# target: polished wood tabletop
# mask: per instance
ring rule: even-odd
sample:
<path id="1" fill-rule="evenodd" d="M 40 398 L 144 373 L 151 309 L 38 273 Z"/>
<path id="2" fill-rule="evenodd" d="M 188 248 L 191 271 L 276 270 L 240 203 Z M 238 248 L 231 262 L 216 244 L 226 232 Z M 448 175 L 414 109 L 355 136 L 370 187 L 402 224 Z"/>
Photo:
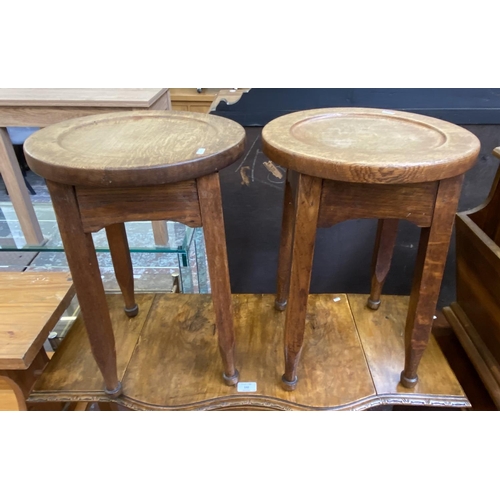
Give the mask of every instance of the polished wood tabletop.
<path id="1" fill-rule="evenodd" d="M 0 88 L 0 106 L 68 106 L 142 107 L 148 108 L 169 89 L 165 88 Z"/>
<path id="2" fill-rule="evenodd" d="M 24 146 L 26 156 L 32 169 L 46 179 L 66 184 L 90 186 L 150 186 L 192 179 L 221 169 L 233 163 L 244 150 L 245 130 L 235 122 L 214 115 L 177 111 L 135 111 L 124 113 L 112 113 L 70 120 L 47 127 L 28 138 Z"/>
<path id="3" fill-rule="evenodd" d="M 478 138 L 463 128 L 435 118 L 399 111 L 364 108 L 324 108 L 290 113 L 274 120 L 264 127 L 262 134 L 264 153 L 283 166 L 312 176 L 340 181 L 363 183 L 390 183 L 394 184 L 427 182 L 457 176 L 468 170 L 475 161 L 480 147 Z"/>

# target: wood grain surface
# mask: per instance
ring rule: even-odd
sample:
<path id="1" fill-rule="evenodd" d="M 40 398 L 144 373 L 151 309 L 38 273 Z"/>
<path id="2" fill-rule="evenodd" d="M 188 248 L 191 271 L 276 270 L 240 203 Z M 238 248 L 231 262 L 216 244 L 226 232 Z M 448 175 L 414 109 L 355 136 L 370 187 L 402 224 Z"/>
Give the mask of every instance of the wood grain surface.
<path id="1" fill-rule="evenodd" d="M 274 309 L 274 295 L 233 295 L 237 358 L 241 382 L 257 382 L 257 392 L 238 392 L 236 388 L 225 386 L 221 379 L 222 362 L 218 350 L 213 306 L 210 295 L 156 294 L 139 295 L 140 312 L 137 318 L 127 319 L 122 313 L 122 298 L 118 295 L 108 297 L 114 329 L 117 333 L 118 365 L 123 384 L 123 395 L 115 402 L 134 409 L 229 409 L 233 408 L 289 410 L 334 409 L 365 409 L 382 404 L 406 404 L 444 406 L 467 406 L 468 402 L 435 341 L 431 341 L 422 362 L 419 385 L 414 389 L 403 389 L 398 383 L 404 356 L 403 331 L 408 298 L 386 296 L 380 311 L 375 312 L 365 309 L 366 296 L 347 296 L 343 294 L 311 295 L 308 304 L 305 341 L 298 373 L 301 381 L 294 392 L 284 391 L 280 384 L 283 367 L 284 314 Z M 78 319 L 30 395 L 29 401 L 107 401 L 102 386 L 102 377 L 90 353 L 83 323 Z M 382 321 L 389 314 L 390 320 Z"/>
<path id="2" fill-rule="evenodd" d="M 76 194 L 73 186 L 55 183 L 47 180 L 47 186 L 52 199 L 61 238 L 70 270 L 74 283 L 82 315 L 85 321 L 91 341 L 92 351 L 106 381 L 106 390 L 110 393 L 118 393 L 120 390 L 116 364 L 115 340 L 106 302 L 105 294 L 93 239 L 91 233 L 85 233 L 80 216 Z"/>
<path id="3" fill-rule="evenodd" d="M 148 108 L 169 89 L 163 88 L 69 88 L 0 88 L 0 106 L 62 106 L 103 107 L 144 107 Z"/>
<path id="4" fill-rule="evenodd" d="M 489 194 L 484 203 L 471 210 L 457 214 L 456 219 L 457 293 L 457 301 L 444 311 L 459 340 L 488 391 L 497 408 L 500 410 L 500 243 L 500 167 L 497 172 Z M 496 148 L 492 153 L 500 158 L 500 149 Z"/>
<path id="5" fill-rule="evenodd" d="M 498 167 L 488 196 L 483 204 L 473 209 L 460 214 L 461 218 L 466 216 L 476 224 L 479 231 L 477 232 L 483 232 L 486 237 L 491 239 L 497 246 L 500 246 L 500 167 Z"/>
<path id="6" fill-rule="evenodd" d="M 283 210 L 282 223 L 280 237 L 280 246 L 278 263 L 277 282 L 276 307 L 279 310 L 285 310 L 288 299 L 290 280 L 292 249 L 293 233 L 295 221 L 295 207 L 294 198 L 290 181 L 290 171 L 288 171 L 285 183 L 283 206 Z"/>
<path id="7" fill-rule="evenodd" d="M 295 199 L 295 213 L 293 223 L 293 235 L 292 239 L 288 302 L 285 324 L 285 344 L 284 348 L 285 360 L 285 371 L 283 377 L 283 383 L 291 389 L 295 388 L 297 381 L 297 368 L 303 343 L 308 299 L 313 260 L 315 244 L 316 230 L 320 205 L 322 183 L 321 179 L 300 174 Z"/>
<path id="8" fill-rule="evenodd" d="M 500 292 L 500 247 L 493 242 L 478 226 L 465 215 L 459 214 L 456 219 L 457 237 L 457 302 L 475 328 L 481 335 L 488 348 L 499 361 L 500 359 L 500 306 L 499 302 Z"/>
<path id="9" fill-rule="evenodd" d="M 295 112 L 280 117 L 267 124 L 262 131 L 263 151 L 270 159 L 282 166 L 309 175 L 326 179 L 358 183 L 397 184 L 428 182 L 456 176 L 461 174 L 473 166 L 479 152 L 480 144 L 476 136 L 463 128 L 442 120 L 407 112 L 366 108 L 326 108 Z"/>
<path id="10" fill-rule="evenodd" d="M 227 384 L 234 385 L 238 380 L 238 374 L 235 364 L 234 346 L 235 346 L 232 298 L 227 256 L 225 231 L 220 188 L 219 174 L 215 173 L 197 179 L 200 206 L 206 249 L 206 255 L 211 284 L 213 304 L 215 312 L 217 336 L 224 367 L 223 376 Z"/>
<path id="11" fill-rule="evenodd" d="M 500 364 L 497 357 L 493 355 L 467 316 L 458 303 L 451 303 L 451 307 L 445 307 L 443 310 L 455 333 L 487 390 L 498 409 L 500 409 Z"/>
<path id="12" fill-rule="evenodd" d="M 46 179 L 61 183 L 82 186 L 125 187 L 150 186 L 192 179 L 215 172 L 233 163 L 244 152 L 245 130 L 238 124 L 228 119 L 206 114 L 175 111 L 148 111 L 113 113 L 70 120 L 47 127 L 30 136 L 24 144 L 26 159 L 31 169 Z"/>
<path id="13" fill-rule="evenodd" d="M 371 271 L 372 275 L 370 294 L 367 304 L 371 309 L 375 310 L 379 307 L 381 299 L 382 289 L 390 269 L 392 258 L 397 236 L 398 225 L 399 221 L 396 219 L 380 219 L 378 223 L 375 245 L 372 261 L 372 267 Z"/>
<path id="14" fill-rule="evenodd" d="M 35 385 L 34 391 L 43 391 L 45 387 L 57 386 L 65 394 L 77 394 L 81 392 L 92 395 L 104 395 L 104 381 L 92 354 L 86 330 L 81 316 L 79 316 L 51 360 L 49 365 Z M 128 318 L 123 312 L 123 298 L 120 293 L 113 295 L 107 295 L 107 302 L 116 338 L 117 367 L 119 379 L 122 379 L 131 357 L 142 329 L 145 323 L 154 298 L 154 294 L 137 294 L 136 299 L 139 306 L 139 314 L 134 318 Z M 71 363 L 67 364 L 63 362 L 71 358 Z"/>
<path id="15" fill-rule="evenodd" d="M 441 180 L 439 184 L 431 226 L 427 228 L 422 228 L 417 255 L 405 330 L 405 341 L 406 351 L 404 372 L 402 374 L 402 382 L 410 386 L 416 383 L 417 371 L 422 354 L 426 348 L 431 331 L 433 319 L 436 308 L 451 237 L 463 179 L 463 175 L 457 177 Z"/>
<path id="16" fill-rule="evenodd" d="M 438 186 L 438 182 L 428 183 L 420 183 L 404 185 L 392 184 L 372 185 L 364 183 L 352 183 L 324 180 L 321 196 L 321 202 L 318 227 L 328 227 L 346 220 L 369 218 L 383 219 L 387 218 L 407 220 L 421 227 L 425 227 L 430 225 L 434 211 L 434 206 Z"/>
<path id="17" fill-rule="evenodd" d="M 131 221 L 168 220 L 180 222 L 191 227 L 201 227 L 201 218 L 196 181 L 190 180 L 177 183 L 144 187 L 127 187 L 123 188 L 101 187 L 76 187 L 76 194 L 78 201 L 82 223 L 85 231 L 91 232 L 97 231 L 106 226 L 114 223 Z"/>
<path id="18" fill-rule="evenodd" d="M 408 297 L 398 296 L 383 296 L 380 307 L 377 311 L 368 310 L 366 306 L 367 295 L 359 295 L 349 294 L 348 299 L 356 325 L 371 372 L 377 393 L 412 398 L 415 393 L 433 395 L 438 399 L 438 395 L 454 395 L 458 398 L 464 397 L 464 393 L 453 372 L 447 363 L 434 338 L 430 337 L 428 348 L 423 355 L 419 371 L 419 379 L 415 388 L 411 389 L 403 387 L 400 381 L 400 374 L 404 364 L 405 353 L 404 340 L 405 321 L 409 303 Z"/>
<path id="19" fill-rule="evenodd" d="M 48 273 L 44 272 L 22 273 L 7 273 L 0 273 L 0 369 L 11 370 L 28 368 L 69 303 L 74 295 L 74 287 L 69 273 Z"/>
<path id="20" fill-rule="evenodd" d="M 116 279 L 118 283 L 125 302 L 125 311 L 127 315 L 131 317 L 136 315 L 138 310 L 134 295 L 134 283 L 133 268 L 127 236 L 125 225 L 124 223 L 120 223 L 110 225 L 106 227 L 106 234 L 114 270 Z"/>

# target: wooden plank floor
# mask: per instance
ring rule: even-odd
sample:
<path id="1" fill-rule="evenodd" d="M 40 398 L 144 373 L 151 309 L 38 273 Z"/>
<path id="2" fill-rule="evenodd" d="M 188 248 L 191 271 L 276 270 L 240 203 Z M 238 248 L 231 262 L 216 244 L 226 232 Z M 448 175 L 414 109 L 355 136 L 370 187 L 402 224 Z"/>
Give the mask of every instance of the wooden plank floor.
<path id="1" fill-rule="evenodd" d="M 222 381 L 222 366 L 218 352 L 211 297 L 206 295 L 162 294 L 139 294 L 140 312 L 136 318 L 128 319 L 123 313 L 121 295 L 109 295 L 108 300 L 116 338 L 119 375 L 125 391 L 117 402 L 132 409 L 222 409 L 241 408 L 264 409 L 367 409 L 381 404 L 450 407 L 466 407 L 470 404 L 435 340 L 431 341 L 424 355 L 419 373 L 420 381 L 413 390 L 405 389 L 398 383 L 404 360 L 403 329 L 408 298 L 384 296 L 380 310 L 372 311 L 364 307 L 366 296 L 338 294 L 310 296 L 304 347 L 298 375 L 299 379 L 297 390 L 291 393 L 282 390 L 279 383 L 283 368 L 283 328 L 285 315 L 273 309 L 274 295 L 233 295 L 238 366 L 241 382 L 257 382 L 257 391 L 250 393 L 238 392 L 236 388 L 225 386 Z M 102 378 L 91 355 L 83 323 L 77 320 L 35 386 L 29 401 L 110 401 L 104 393 Z"/>

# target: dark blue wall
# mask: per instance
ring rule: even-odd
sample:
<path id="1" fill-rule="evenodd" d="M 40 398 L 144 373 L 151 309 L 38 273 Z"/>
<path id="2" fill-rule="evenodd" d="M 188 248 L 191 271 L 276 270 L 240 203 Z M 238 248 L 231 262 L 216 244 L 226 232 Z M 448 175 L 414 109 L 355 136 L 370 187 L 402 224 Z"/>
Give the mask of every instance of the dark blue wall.
<path id="1" fill-rule="evenodd" d="M 247 127 L 247 148 L 243 158 L 221 172 L 221 179 L 228 252 L 232 289 L 234 293 L 274 293 L 275 289 L 283 197 L 283 182 L 269 182 L 269 174 L 262 163 L 268 159 L 262 154 L 261 127 L 274 118 L 288 112 L 317 107 L 346 106 L 380 107 L 409 110 L 437 117 L 463 125 L 480 139 L 482 147 L 476 166 L 466 174 L 459 210 L 467 210 L 482 203 L 489 190 L 499 162 L 490 154 L 494 147 L 500 146 L 500 89 L 253 89 L 234 106 L 220 105 L 216 113 L 235 120 Z M 355 293 L 369 292 L 371 255 L 375 238 L 376 220 L 355 220 L 345 222 L 331 228 L 318 230 L 311 288 L 312 293 L 350 292 Z M 409 294 L 418 243 L 419 229 L 410 223 L 402 221 L 391 270 L 385 289 L 387 294 Z M 455 297 L 455 252 L 453 242 L 447 263 L 439 305 L 448 305 Z M 249 164 L 256 173 L 249 186 L 242 183 L 239 167 Z"/>
<path id="2" fill-rule="evenodd" d="M 300 110 L 323 107 L 372 107 L 411 111 L 439 118 L 459 124 L 500 124 L 500 89 L 301 89 L 266 89 L 256 88 L 243 95 L 239 102 L 231 106 L 221 102 L 214 113 L 232 119 L 245 126 L 263 126 L 272 119 L 287 113 Z"/>

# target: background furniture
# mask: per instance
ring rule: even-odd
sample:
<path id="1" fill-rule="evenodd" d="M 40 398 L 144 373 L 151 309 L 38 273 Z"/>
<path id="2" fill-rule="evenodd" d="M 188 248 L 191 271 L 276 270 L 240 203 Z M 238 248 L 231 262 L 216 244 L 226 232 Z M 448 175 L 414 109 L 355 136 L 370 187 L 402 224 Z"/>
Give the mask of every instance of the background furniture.
<path id="1" fill-rule="evenodd" d="M 207 113 L 215 110 L 222 101 L 227 105 L 232 105 L 239 101 L 242 95 L 248 92 L 250 88 L 236 89 L 226 89 L 214 88 L 200 89 L 178 88 L 170 88 L 172 103 L 172 110 L 187 111 Z"/>
<path id="2" fill-rule="evenodd" d="M 489 195 L 485 202 L 475 209 L 457 214 L 456 218 L 457 286 L 457 300 L 449 307 L 445 307 L 443 311 L 477 371 L 495 404 L 500 410 L 500 168 L 497 173 Z M 492 153 L 500 159 L 500 148 L 496 148 Z"/>
<path id="3" fill-rule="evenodd" d="M 94 357 L 104 379 L 105 391 L 108 396 L 117 397 L 122 393 L 121 376 L 124 367 L 117 362 L 112 322 L 109 314 L 91 233 L 105 227 L 116 276 L 125 302 L 125 313 L 130 317 L 137 316 L 143 297 L 136 301 L 132 267 L 124 223 L 131 220 L 175 220 L 193 227 L 204 227 L 220 351 L 223 363 L 223 377 L 227 384 L 234 385 L 238 379 L 234 356 L 234 337 L 231 300 L 218 172 L 239 158 L 243 152 L 245 136 L 243 128 L 234 122 L 209 115 L 184 112 L 145 112 L 115 113 L 66 121 L 36 132 L 25 143 L 26 158 L 31 169 L 46 179 L 54 206 L 60 231 Z M 163 324 L 156 325 L 156 337 L 163 336 Z M 134 325 L 139 326 L 149 316 L 144 312 Z M 134 348 L 134 343 L 126 342 L 126 348 Z"/>
<path id="4" fill-rule="evenodd" d="M 44 239 L 24 182 L 6 127 L 44 127 L 67 119 L 116 111 L 126 111 L 135 109 L 170 110 L 170 94 L 168 88 L 148 89 L 86 89 L 82 88 L 66 89 L 13 89 L 5 88 L 0 90 L 0 171 L 9 193 L 28 245 L 41 245 Z M 165 222 L 157 221 L 153 226 L 156 244 L 165 247 L 168 243 Z"/>
<path id="5" fill-rule="evenodd" d="M 478 139 L 466 130 L 444 121 L 404 112 L 363 108 L 325 108 L 294 113 L 280 117 L 266 125 L 262 134 L 265 153 L 271 160 L 289 169 L 285 191 L 276 305 L 279 310 L 287 309 L 285 327 L 285 372 L 282 379 L 285 389 L 294 390 L 297 384 L 297 371 L 303 343 L 309 290 L 317 227 L 328 227 L 346 220 L 358 218 L 376 218 L 380 220 L 373 267 L 372 292 L 367 305 L 373 309 L 379 308 L 381 289 L 390 266 L 397 227 L 391 220 L 408 220 L 422 228 L 413 284 L 405 330 L 405 361 L 400 383 L 410 389 L 418 384 L 417 369 L 429 339 L 464 174 L 476 162 L 480 145 Z"/>
<path id="6" fill-rule="evenodd" d="M 69 273 L 0 273 L 0 380 L 7 383 L 8 387 L 14 391 L 19 409 L 26 410 L 26 399 L 35 381 L 48 361 L 43 344 L 74 296 L 74 287 Z"/>

